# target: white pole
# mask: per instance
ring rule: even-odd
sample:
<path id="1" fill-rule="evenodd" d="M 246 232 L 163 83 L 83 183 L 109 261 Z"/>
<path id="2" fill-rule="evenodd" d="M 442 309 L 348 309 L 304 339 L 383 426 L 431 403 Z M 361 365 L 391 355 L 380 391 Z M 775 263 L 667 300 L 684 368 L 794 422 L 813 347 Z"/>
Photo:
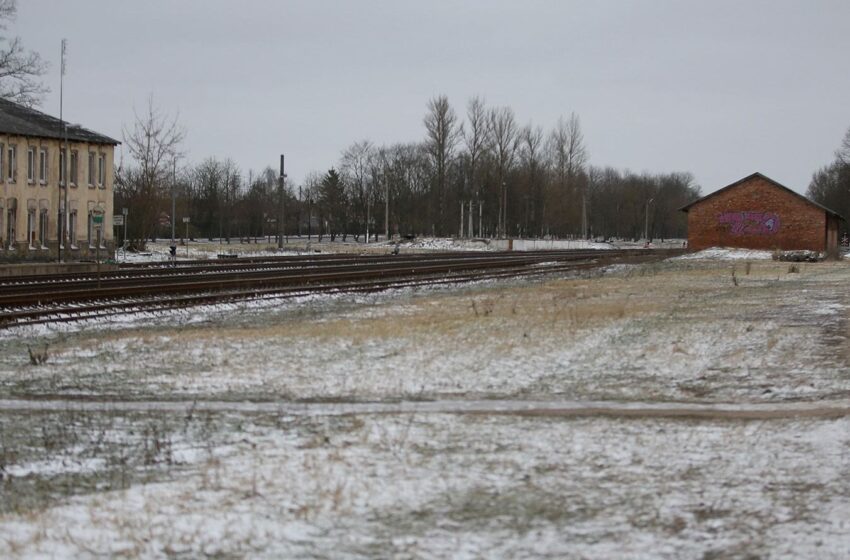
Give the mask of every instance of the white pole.
<path id="1" fill-rule="evenodd" d="M 63 38 L 61 41 L 61 59 L 60 82 L 60 123 L 63 127 L 64 139 L 64 161 L 63 170 L 65 179 L 64 194 L 64 210 L 62 224 L 60 224 L 62 245 L 65 253 L 64 260 L 60 254 L 60 261 L 68 262 L 69 244 L 68 232 L 70 225 L 69 194 L 70 179 L 69 174 L 69 153 L 67 125 L 64 121 L 63 109 L 64 107 L 64 77 L 66 70 L 66 54 L 67 40 Z"/>

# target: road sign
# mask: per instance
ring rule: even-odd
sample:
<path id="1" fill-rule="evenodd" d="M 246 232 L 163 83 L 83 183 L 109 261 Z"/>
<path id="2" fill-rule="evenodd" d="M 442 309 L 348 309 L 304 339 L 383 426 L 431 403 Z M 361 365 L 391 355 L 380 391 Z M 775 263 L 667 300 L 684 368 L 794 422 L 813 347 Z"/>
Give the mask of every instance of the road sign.
<path id="1" fill-rule="evenodd" d="M 182 220 L 183 223 L 190 223 L 190 217 L 183 217 Z"/>
<path id="2" fill-rule="evenodd" d="M 128 214 L 128 208 L 124 207 L 126 208 L 122 208 L 122 214 L 125 216 L 129 215 Z"/>
<path id="3" fill-rule="evenodd" d="M 124 224 L 124 215 L 113 215 L 113 226 L 123 226 Z"/>
<path id="4" fill-rule="evenodd" d="M 159 224 L 163 226 L 168 226 L 171 222 L 170 217 L 167 213 L 163 212 L 159 215 L 158 222 Z"/>

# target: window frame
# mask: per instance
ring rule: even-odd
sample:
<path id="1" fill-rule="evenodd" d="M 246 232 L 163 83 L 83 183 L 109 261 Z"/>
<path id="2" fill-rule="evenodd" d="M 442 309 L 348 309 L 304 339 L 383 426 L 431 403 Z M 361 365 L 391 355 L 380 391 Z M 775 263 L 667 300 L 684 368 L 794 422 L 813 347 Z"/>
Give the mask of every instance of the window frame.
<path id="1" fill-rule="evenodd" d="M 87 233 L 88 245 L 89 249 L 95 249 L 94 228 L 94 223 L 93 219 L 94 215 L 92 210 L 89 209 L 87 217 Z"/>
<path id="2" fill-rule="evenodd" d="M 94 151 L 88 151 L 88 159 L 87 180 L 88 178 L 87 186 L 90 188 L 95 188 L 95 161 L 96 155 Z"/>
<path id="3" fill-rule="evenodd" d="M 16 164 L 17 156 L 17 144 L 9 144 L 7 148 L 7 168 L 8 166 L 7 175 L 7 181 L 10 183 L 16 183 L 17 175 L 17 168 Z"/>
<path id="4" fill-rule="evenodd" d="M 68 238 L 71 249 L 78 249 L 77 240 L 77 220 L 78 214 L 77 210 L 71 210 L 68 228 Z"/>
<path id="5" fill-rule="evenodd" d="M 101 188 L 105 188 L 105 154 L 99 152 L 97 162 L 98 167 L 97 172 L 97 186 Z"/>
<path id="6" fill-rule="evenodd" d="M 39 150 L 39 182 L 42 186 L 46 186 L 48 179 L 49 168 L 48 151 L 47 147 L 41 147 Z"/>
<path id="7" fill-rule="evenodd" d="M 58 211 L 57 220 L 57 238 L 59 249 L 64 250 L 65 246 L 64 241 L 64 230 L 66 223 L 66 219 L 64 209 L 60 207 Z"/>
<path id="8" fill-rule="evenodd" d="M 35 184 L 35 167 L 36 163 L 35 154 L 35 146 L 28 146 L 27 151 L 27 183 L 31 185 Z"/>
<path id="9" fill-rule="evenodd" d="M 78 150 L 71 150 L 70 161 L 70 187 L 78 187 L 79 157 Z"/>
<path id="10" fill-rule="evenodd" d="M 67 167 L 66 162 L 67 154 L 65 149 L 61 148 L 59 151 L 59 183 L 60 187 L 64 187 L 66 185 L 66 181 Z"/>
<path id="11" fill-rule="evenodd" d="M 36 236 L 36 208 L 28 208 L 27 211 L 27 246 L 29 250 L 34 250 L 37 248 L 34 244 Z"/>
<path id="12" fill-rule="evenodd" d="M 38 230 L 40 249 L 48 249 L 47 245 L 49 232 L 49 211 L 46 207 L 39 210 L 38 219 Z"/>

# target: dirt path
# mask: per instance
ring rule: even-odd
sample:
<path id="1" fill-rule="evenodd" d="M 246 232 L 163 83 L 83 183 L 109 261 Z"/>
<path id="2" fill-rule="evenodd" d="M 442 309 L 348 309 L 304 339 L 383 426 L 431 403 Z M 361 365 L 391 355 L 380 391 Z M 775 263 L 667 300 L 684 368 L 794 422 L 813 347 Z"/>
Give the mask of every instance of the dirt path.
<path id="1" fill-rule="evenodd" d="M 278 402 L 177 401 L 18 400 L 0 400 L 0 412 L 28 411 L 37 412 L 64 410 L 99 412 L 168 412 L 173 413 L 214 412 L 261 413 L 302 416 L 330 416 L 372 414 L 457 414 L 574 417 L 681 418 L 762 420 L 794 418 L 834 418 L 850 416 L 850 401 L 795 402 L 791 403 L 739 404 L 653 403 L 643 402 L 593 401 L 446 400 L 436 401 L 360 402 L 308 403 Z"/>

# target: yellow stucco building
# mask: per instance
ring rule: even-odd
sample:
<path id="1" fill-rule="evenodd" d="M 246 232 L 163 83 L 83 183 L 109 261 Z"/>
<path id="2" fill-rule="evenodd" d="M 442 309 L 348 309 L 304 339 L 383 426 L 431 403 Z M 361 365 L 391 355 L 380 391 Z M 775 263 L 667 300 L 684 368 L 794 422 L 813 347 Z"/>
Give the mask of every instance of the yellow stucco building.
<path id="1" fill-rule="evenodd" d="M 66 125 L 70 161 L 65 162 L 65 132 L 63 123 L 59 119 L 0 98 L 0 262 L 57 260 L 61 254 L 71 260 L 91 258 L 99 251 L 101 256 L 111 255 L 114 250 L 112 219 L 113 213 L 113 182 L 114 148 L 120 142 L 76 125 Z M 68 217 L 68 248 L 63 244 L 60 225 Z M 66 167 L 69 177 L 68 204 L 69 214 L 65 214 Z"/>

